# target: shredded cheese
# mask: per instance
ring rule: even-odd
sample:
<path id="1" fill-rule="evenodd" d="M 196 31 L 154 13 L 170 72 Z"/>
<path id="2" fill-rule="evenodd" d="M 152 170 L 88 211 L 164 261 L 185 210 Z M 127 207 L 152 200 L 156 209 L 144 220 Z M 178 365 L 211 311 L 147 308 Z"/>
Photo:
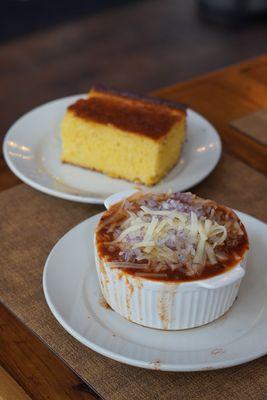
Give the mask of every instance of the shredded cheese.
<path id="1" fill-rule="evenodd" d="M 128 210 L 128 217 L 120 226 L 121 231 L 112 243 L 119 245 L 123 251 L 137 251 L 136 259 L 144 261 L 149 265 L 154 261 L 154 265 L 169 263 L 172 269 L 175 269 L 175 265 L 181 264 L 185 265 L 190 264 L 190 268 L 187 269 L 186 273 L 191 276 L 206 263 L 213 265 L 217 262 L 216 255 L 214 251 L 215 247 L 221 245 L 227 239 L 227 231 L 224 225 L 220 225 L 216 222 L 204 217 L 198 218 L 195 212 L 186 213 L 173 210 L 152 210 L 142 205 L 136 214 Z"/>

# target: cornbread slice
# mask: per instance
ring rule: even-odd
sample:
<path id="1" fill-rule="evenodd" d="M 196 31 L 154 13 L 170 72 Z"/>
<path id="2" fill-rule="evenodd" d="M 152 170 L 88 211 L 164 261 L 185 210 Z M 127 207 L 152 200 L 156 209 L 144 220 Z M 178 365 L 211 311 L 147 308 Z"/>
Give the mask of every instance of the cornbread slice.
<path id="1" fill-rule="evenodd" d="M 62 122 L 61 131 L 62 143 L 63 141 L 61 160 L 64 162 L 102 172 L 110 176 L 136 182 L 140 182 L 146 185 L 153 185 L 163 178 L 172 167 L 177 163 L 185 137 L 186 112 L 175 104 L 151 98 L 147 98 L 126 94 L 101 87 L 95 87 L 89 93 L 88 98 L 79 100 L 74 104 L 69 106 Z"/>

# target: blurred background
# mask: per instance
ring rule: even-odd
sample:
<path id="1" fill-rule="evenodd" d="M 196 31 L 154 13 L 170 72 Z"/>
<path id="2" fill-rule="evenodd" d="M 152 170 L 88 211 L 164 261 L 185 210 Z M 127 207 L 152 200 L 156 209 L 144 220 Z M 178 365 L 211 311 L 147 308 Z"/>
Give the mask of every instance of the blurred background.
<path id="1" fill-rule="evenodd" d="M 0 23 L 0 98 L 1 130 L 5 131 L 18 116 L 41 103 L 70 94 L 86 92 L 93 82 L 99 82 L 119 88 L 143 92 L 147 92 L 188 79 L 193 77 L 266 52 L 267 46 L 267 0 L 261 0 L 98 0 L 52 0 L 2 0 L 1 4 Z"/>

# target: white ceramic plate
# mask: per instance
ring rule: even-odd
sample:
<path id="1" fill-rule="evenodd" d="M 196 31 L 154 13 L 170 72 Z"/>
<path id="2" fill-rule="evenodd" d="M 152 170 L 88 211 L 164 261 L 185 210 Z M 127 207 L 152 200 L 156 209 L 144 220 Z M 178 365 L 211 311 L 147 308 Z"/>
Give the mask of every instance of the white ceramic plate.
<path id="1" fill-rule="evenodd" d="M 223 317 L 205 326 L 183 331 L 163 331 L 146 328 L 130 322 L 110 309 L 106 309 L 103 305 L 95 267 L 93 245 L 93 232 L 100 215 L 92 217 L 80 224 L 67 233 L 54 247 L 47 260 L 44 271 L 43 280 L 43 286 L 46 299 L 51 310 L 58 322 L 74 337 L 88 347 L 108 357 L 124 363 L 145 368 L 173 371 L 191 371 L 221 368 L 240 364 L 249 361 L 266 354 L 267 350 L 267 270 L 266 265 L 267 225 L 243 213 L 238 213 L 246 226 L 250 240 L 250 252 L 246 274 L 242 282 L 238 297 L 230 311 Z"/>
<path id="2" fill-rule="evenodd" d="M 36 108 L 23 116 L 10 128 L 5 138 L 3 148 L 5 160 L 12 171 L 23 181 L 36 189 L 51 195 L 74 201 L 96 203 L 103 203 L 105 198 L 116 192 L 130 189 L 138 185 L 122 180 L 108 177 L 100 173 L 61 163 L 60 158 L 61 143 L 60 136 L 60 124 L 67 107 L 83 95 L 76 95 L 53 101 Z M 221 155 L 221 141 L 214 127 L 206 120 L 192 110 L 188 110 L 188 139 L 184 146 L 182 157 L 177 166 L 157 185 L 152 190 L 164 191 L 171 189 L 178 191 L 186 190 L 201 181 L 214 169 Z"/>

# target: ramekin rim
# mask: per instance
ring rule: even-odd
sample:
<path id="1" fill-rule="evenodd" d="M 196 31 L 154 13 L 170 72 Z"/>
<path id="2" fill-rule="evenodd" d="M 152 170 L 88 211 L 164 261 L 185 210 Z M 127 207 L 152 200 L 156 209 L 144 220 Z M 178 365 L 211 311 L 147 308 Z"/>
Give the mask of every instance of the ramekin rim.
<path id="1" fill-rule="evenodd" d="M 150 279 L 146 277 L 136 276 L 118 268 L 114 267 L 113 270 L 117 272 L 122 272 L 129 278 L 134 281 L 142 282 L 143 285 L 149 287 L 149 286 L 158 287 L 166 286 L 173 287 L 179 286 L 179 288 L 187 289 L 200 288 L 214 289 L 232 284 L 232 283 L 241 279 L 245 274 L 244 262 L 246 262 L 246 257 L 248 253 L 249 249 L 246 249 L 243 255 L 241 260 L 235 265 L 228 270 L 223 273 L 207 278 L 189 281 L 170 281 L 156 280 Z M 94 244 L 95 253 L 98 255 L 96 243 Z M 104 264 L 106 262 L 103 260 Z"/>

